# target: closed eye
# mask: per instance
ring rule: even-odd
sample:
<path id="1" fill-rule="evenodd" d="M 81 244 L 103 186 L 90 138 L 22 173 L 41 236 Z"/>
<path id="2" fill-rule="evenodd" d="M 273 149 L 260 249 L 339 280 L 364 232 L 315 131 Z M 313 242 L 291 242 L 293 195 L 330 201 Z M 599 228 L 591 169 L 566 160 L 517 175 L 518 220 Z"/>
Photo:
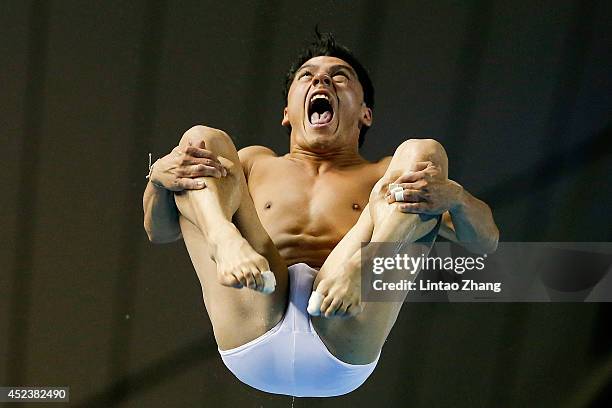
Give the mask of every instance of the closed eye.
<path id="1" fill-rule="evenodd" d="M 335 78 L 344 79 L 349 79 L 349 74 L 343 71 L 338 71 L 333 74 L 334 79 Z"/>
<path id="2" fill-rule="evenodd" d="M 312 76 L 312 74 L 308 71 L 304 71 L 299 75 L 298 79 L 300 79 L 307 76 Z"/>

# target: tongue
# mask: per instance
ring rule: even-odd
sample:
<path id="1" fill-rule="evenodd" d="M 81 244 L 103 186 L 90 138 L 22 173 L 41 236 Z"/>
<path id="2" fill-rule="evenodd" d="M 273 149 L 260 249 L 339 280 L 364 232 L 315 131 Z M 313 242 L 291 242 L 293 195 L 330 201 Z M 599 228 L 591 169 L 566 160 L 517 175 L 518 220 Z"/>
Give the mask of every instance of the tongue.
<path id="1" fill-rule="evenodd" d="M 327 111 L 323 112 L 325 113 L 320 114 L 316 112 L 312 113 L 310 121 L 311 121 L 311 124 L 325 124 L 330 122 L 332 118 L 332 116 L 331 112 Z"/>

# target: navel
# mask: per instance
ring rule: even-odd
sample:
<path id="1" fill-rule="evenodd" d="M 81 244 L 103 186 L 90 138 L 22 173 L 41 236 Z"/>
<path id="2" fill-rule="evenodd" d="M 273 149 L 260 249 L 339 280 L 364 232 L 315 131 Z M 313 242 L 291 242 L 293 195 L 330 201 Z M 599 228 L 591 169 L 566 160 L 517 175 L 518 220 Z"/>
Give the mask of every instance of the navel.
<path id="1" fill-rule="evenodd" d="M 358 211 L 361 209 L 360 205 L 356 203 L 353 203 L 352 208 L 353 210 Z"/>
<path id="2" fill-rule="evenodd" d="M 273 204 L 269 201 L 265 203 L 264 208 L 265 209 L 270 209 L 272 205 Z"/>

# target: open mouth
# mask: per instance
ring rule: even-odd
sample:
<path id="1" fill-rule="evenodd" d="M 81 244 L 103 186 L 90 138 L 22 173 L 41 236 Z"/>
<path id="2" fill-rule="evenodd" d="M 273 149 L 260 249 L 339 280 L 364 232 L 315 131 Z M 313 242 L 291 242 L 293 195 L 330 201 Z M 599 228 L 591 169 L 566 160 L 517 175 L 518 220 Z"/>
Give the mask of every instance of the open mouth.
<path id="1" fill-rule="evenodd" d="M 328 96 L 324 94 L 316 94 L 311 97 L 308 109 L 308 114 L 309 120 L 311 125 L 316 126 L 323 126 L 328 124 L 332 121 L 334 112 L 330 101 Z"/>

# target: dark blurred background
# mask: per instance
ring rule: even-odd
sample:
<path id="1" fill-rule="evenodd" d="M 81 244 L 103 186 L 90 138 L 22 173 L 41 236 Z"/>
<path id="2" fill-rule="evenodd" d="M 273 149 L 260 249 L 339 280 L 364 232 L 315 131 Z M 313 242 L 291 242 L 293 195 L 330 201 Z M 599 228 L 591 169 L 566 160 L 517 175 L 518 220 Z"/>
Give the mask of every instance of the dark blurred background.
<path id="1" fill-rule="evenodd" d="M 260 143 L 285 154 L 289 138 L 280 124 L 283 102 L 281 94 L 283 76 L 298 50 L 311 38 L 315 23 L 353 50 L 371 71 L 378 95 L 374 123 L 362 151 L 369 160 L 388 155 L 407 137 L 434 137 L 445 145 L 450 159 L 450 176 L 491 205 L 504 241 L 612 241 L 611 135 L 612 103 L 612 1 L 538 1 L 330 1 L 26 1 L 0 1 L 0 157 L 2 164 L 0 275 L 0 385 L 70 385 L 73 407 L 147 407 L 220 406 L 271 407 L 401 406 L 420 407 L 588 407 L 612 400 L 612 341 L 605 329 L 612 321 L 611 307 L 601 304 L 407 304 L 386 345 L 377 369 L 364 386 L 347 396 L 330 399 L 298 399 L 261 393 L 238 382 L 221 363 L 202 302 L 199 284 L 182 242 L 154 247 L 143 231 L 141 199 L 149 151 L 157 158 L 172 149 L 186 129 L 200 123 L 227 130 L 239 147 Z"/>

